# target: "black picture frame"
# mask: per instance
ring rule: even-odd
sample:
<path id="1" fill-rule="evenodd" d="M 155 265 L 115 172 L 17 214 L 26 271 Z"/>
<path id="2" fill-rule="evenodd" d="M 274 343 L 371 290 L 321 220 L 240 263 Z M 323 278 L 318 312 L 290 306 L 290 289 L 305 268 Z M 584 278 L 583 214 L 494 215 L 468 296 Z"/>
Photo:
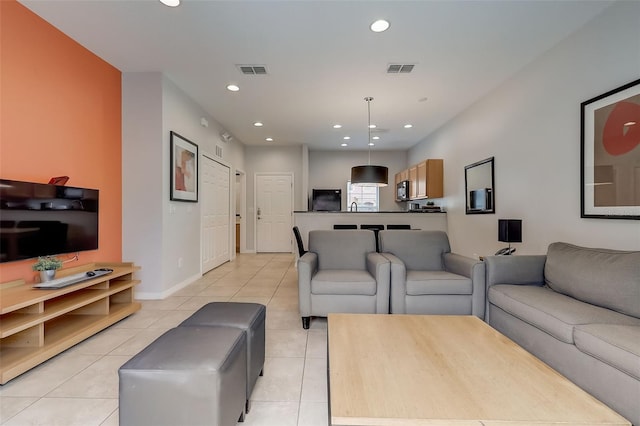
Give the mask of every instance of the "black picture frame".
<path id="1" fill-rule="evenodd" d="M 495 214 L 495 186 L 494 171 L 495 167 L 494 156 L 477 162 L 465 167 L 465 209 L 466 214 Z"/>
<path id="2" fill-rule="evenodd" d="M 581 177 L 581 218 L 618 219 L 640 220 L 640 186 L 635 175 L 640 168 L 640 79 L 638 79 L 581 103 Z"/>
<path id="3" fill-rule="evenodd" d="M 199 160 L 198 151 L 198 145 L 175 132 L 171 131 L 170 134 L 170 200 L 174 201 L 189 202 L 198 202 L 198 186 L 199 188 L 198 173 Z"/>

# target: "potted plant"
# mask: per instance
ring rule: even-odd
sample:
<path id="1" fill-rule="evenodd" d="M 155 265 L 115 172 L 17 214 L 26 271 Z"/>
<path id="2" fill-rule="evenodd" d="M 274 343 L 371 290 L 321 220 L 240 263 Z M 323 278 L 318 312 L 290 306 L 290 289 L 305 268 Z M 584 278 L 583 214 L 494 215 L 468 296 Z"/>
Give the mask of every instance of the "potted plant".
<path id="1" fill-rule="evenodd" d="M 32 270 L 40 272 L 40 281 L 44 282 L 52 280 L 55 276 L 56 270 L 62 267 L 62 261 L 54 256 L 45 256 L 41 257 L 38 257 L 38 261 L 32 266 Z"/>

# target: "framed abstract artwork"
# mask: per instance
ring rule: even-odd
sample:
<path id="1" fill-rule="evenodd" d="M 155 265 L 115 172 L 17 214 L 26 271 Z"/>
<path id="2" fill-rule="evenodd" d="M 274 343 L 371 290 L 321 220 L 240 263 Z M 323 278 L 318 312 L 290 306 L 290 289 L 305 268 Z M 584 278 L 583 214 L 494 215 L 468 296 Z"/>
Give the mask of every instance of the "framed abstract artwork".
<path id="1" fill-rule="evenodd" d="M 581 104 L 581 218 L 630 219 L 640 219 L 640 79 L 632 82 L 586 101 Z"/>
<path id="2" fill-rule="evenodd" d="M 176 201 L 193 202 L 198 202 L 198 146 L 175 132 L 171 131 L 170 136 L 170 200 Z"/>

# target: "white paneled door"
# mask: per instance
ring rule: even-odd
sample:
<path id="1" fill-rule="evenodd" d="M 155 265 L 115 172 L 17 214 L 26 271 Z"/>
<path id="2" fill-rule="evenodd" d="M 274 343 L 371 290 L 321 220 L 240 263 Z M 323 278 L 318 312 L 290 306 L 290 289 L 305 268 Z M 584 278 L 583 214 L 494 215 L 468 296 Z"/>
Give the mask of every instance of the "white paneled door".
<path id="1" fill-rule="evenodd" d="M 256 174 L 256 252 L 291 252 L 292 246 L 293 178 L 291 174 L 285 175 Z"/>
<path id="2" fill-rule="evenodd" d="M 231 220 L 230 197 L 230 168 L 203 155 L 201 165 L 201 185 L 200 185 L 202 205 L 202 270 L 203 274 L 225 262 L 230 260 L 230 224 Z"/>

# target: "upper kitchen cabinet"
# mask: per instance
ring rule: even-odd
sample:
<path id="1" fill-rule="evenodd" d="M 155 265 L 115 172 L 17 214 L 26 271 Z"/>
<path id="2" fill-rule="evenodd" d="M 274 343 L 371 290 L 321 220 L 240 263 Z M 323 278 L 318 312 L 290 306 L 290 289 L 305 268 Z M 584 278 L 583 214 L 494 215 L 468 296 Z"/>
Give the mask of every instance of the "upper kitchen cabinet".
<path id="1" fill-rule="evenodd" d="M 409 191 L 411 200 L 417 199 L 417 165 L 409 168 L 408 173 L 408 175 L 410 183 Z"/>
<path id="2" fill-rule="evenodd" d="M 416 195 L 415 199 L 434 198 L 443 198 L 443 159 L 429 159 L 422 162 L 417 165 L 417 182 Z"/>
<path id="3" fill-rule="evenodd" d="M 430 198 L 441 198 L 444 196 L 443 189 L 443 159 L 427 159 L 420 163 L 400 172 L 395 175 L 395 180 L 396 186 L 399 182 L 406 181 L 410 181 L 409 196 L 410 200 L 416 200 Z"/>

